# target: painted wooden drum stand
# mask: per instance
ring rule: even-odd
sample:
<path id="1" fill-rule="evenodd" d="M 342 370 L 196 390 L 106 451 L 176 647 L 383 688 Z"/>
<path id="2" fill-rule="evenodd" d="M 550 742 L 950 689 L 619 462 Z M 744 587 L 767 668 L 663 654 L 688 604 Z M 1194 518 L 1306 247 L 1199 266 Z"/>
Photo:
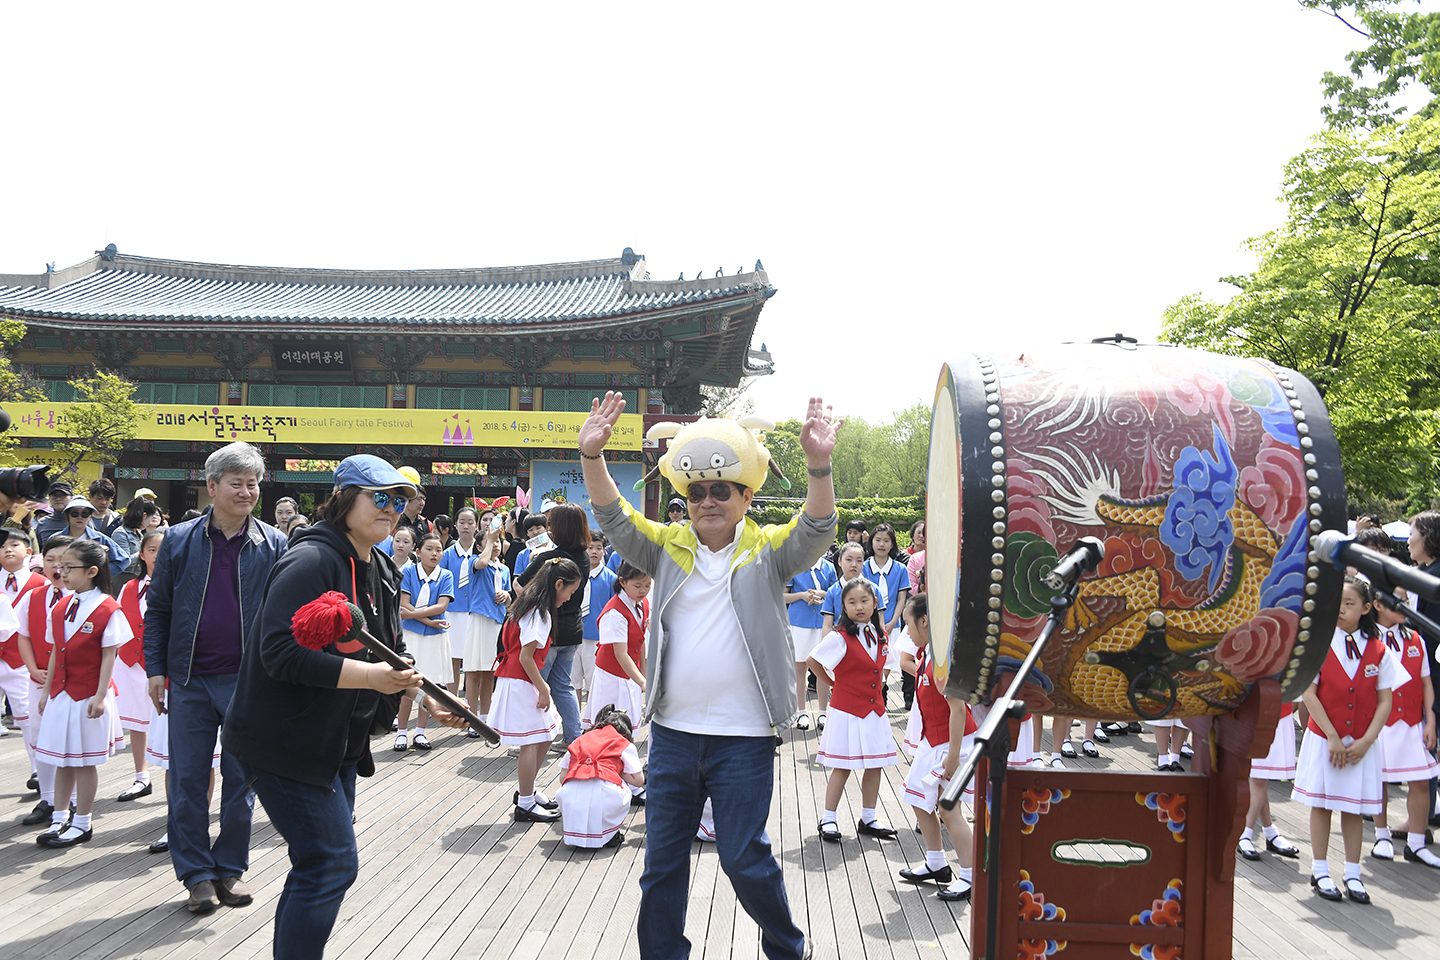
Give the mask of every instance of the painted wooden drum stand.
<path id="1" fill-rule="evenodd" d="M 1345 529 L 1345 494 L 1338 450 L 1321 398 L 1305 377 L 1275 365 L 1165 346 L 1140 345 L 1119 336 L 1095 343 L 1063 345 L 1015 358 L 968 357 L 942 367 L 932 419 L 927 512 L 927 572 L 936 676 L 948 694 L 981 706 L 1005 690 L 1044 625 L 1053 592 L 1042 579 L 1078 538 L 1093 535 L 1105 544 L 1105 557 L 1022 687 L 1027 707 L 1037 713 L 1100 720 L 1182 718 L 1198 737 L 1192 774 L 1116 774 L 1027 768 L 1011 772 L 1000 801 L 1000 953 L 1034 958 L 1063 950 L 1066 957 L 1230 958 L 1235 847 L 1247 807 L 1250 758 L 1266 754 L 1282 702 L 1299 697 L 1324 662 L 1338 609 L 1340 574 L 1312 554 L 1314 538 L 1324 529 Z M 986 816 L 979 817 L 972 950 L 978 957 L 984 946 Z"/>

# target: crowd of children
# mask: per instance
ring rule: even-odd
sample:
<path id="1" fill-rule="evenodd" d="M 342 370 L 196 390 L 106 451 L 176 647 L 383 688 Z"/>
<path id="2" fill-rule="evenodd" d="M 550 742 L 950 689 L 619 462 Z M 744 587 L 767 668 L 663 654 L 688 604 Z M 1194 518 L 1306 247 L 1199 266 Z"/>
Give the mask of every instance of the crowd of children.
<path id="1" fill-rule="evenodd" d="M 651 578 L 606 549 L 603 537 L 591 530 L 588 576 L 548 544 L 544 514 L 517 517 L 465 506 L 454 517 L 452 536 L 401 524 L 383 547 L 402 569 L 401 606 L 404 645 L 420 671 L 458 691 L 516 755 L 515 820 L 562 824 L 566 844 L 608 848 L 623 842 L 623 819 L 644 797 L 643 761 L 634 741 L 643 715 Z M 851 523 L 842 542 L 784 588 L 796 654 L 797 730 L 820 729 L 816 759 L 830 770 L 817 829 L 824 842 L 844 838 L 837 814 L 851 771 L 860 771 L 859 836 L 893 839 L 898 831 L 878 816 L 882 769 L 900 762 L 888 714 L 888 685 L 899 672 L 910 720 L 901 744 L 912 759 L 902 792 L 925 844 L 925 863 L 899 871 L 908 883 L 936 883 L 940 899 L 970 897 L 972 832 L 961 811 L 940 809 L 937 799 L 970 750 L 975 720 L 966 704 L 947 697 L 935 684 L 925 586 L 924 522 L 912 526 L 909 553 L 902 552 L 893 526 Z M 1361 875 L 1362 817 L 1375 819 L 1374 859 L 1402 858 L 1440 869 L 1440 860 L 1426 844 L 1437 765 L 1430 653 L 1403 615 L 1376 601 L 1363 578 L 1346 577 L 1331 648 L 1298 713 L 1287 703 L 1267 756 L 1252 762 L 1249 809 L 1236 853 L 1245 860 L 1299 856 L 1300 849 L 1278 831 L 1271 816 L 1269 783 L 1293 780 L 1293 799 L 1310 807 L 1311 885 L 1322 899 L 1370 902 Z M 0 527 L 0 686 L 24 739 L 40 801 L 25 824 L 49 823 L 36 842 L 57 849 L 90 840 L 99 766 L 129 738 L 135 781 L 116 799 L 130 801 L 151 794 L 150 767 L 166 768 L 166 715 L 149 700 L 144 669 L 143 624 L 150 572 L 164 528 L 144 533 L 129 577 L 114 599 L 103 545 L 59 534 L 45 544 L 40 571 L 32 571 L 29 536 Z M 554 640 L 557 610 L 580 593 L 584 643 L 573 676 L 583 695 L 582 734 L 566 744 L 558 796 L 548 798 L 535 784 L 560 724 L 543 671 Z M 1191 753 L 1183 723 L 1153 722 L 1158 770 L 1174 772 Z M 394 750 L 430 750 L 426 712 L 406 698 L 398 709 Z M 1040 718 L 1030 718 L 1010 763 L 1047 765 L 1040 750 Z M 1081 749 L 1087 757 L 1135 724 L 1084 725 Z M 1418 562 L 1440 553 L 1440 515 L 1420 515 Z M 1076 756 L 1069 718 L 1055 717 L 1050 766 Z M 1332 811 L 1339 811 L 1344 854 L 1342 883 L 1331 878 L 1328 858 Z M 1391 831 L 1385 802 L 1387 783 L 1406 784 L 1406 821 Z M 539 565 L 519 590 L 514 578 L 534 556 Z M 942 830 L 949 833 L 958 867 L 946 859 Z M 700 839 L 715 839 L 713 821 L 701 824 Z M 1297 717 L 1305 724 L 1298 755 L 1294 741 Z M 517 551 L 516 526 L 530 535 Z"/>

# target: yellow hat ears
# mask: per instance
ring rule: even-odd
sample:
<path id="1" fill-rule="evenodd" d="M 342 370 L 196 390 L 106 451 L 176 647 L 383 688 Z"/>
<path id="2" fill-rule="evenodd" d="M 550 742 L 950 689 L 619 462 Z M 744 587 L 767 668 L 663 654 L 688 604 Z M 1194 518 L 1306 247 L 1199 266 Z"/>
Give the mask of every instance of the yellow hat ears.
<path id="1" fill-rule="evenodd" d="M 660 459 L 656 469 L 668 479 L 680 495 L 687 495 L 691 481 L 726 480 L 755 491 L 764 483 L 768 471 L 774 471 L 787 490 L 790 483 L 780 474 L 763 442 L 763 430 L 773 429 L 774 423 L 757 417 L 748 416 L 737 420 L 726 418 L 704 418 L 689 424 L 663 422 L 653 425 L 645 436 L 650 439 L 671 439 L 667 451 Z M 636 485 L 636 490 L 653 478 L 655 470 Z"/>

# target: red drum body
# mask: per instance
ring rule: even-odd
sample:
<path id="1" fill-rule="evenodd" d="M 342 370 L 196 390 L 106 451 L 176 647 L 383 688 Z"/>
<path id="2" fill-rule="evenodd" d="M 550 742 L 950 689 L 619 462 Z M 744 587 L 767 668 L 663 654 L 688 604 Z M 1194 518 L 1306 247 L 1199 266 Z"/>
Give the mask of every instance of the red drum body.
<path id="1" fill-rule="evenodd" d="M 948 694 L 978 704 L 1005 690 L 1044 626 L 1055 594 L 1042 580 L 1079 537 L 1098 537 L 1106 555 L 1096 572 L 1081 579 L 1078 599 L 1022 690 L 1034 711 L 1088 719 L 1125 720 L 1210 715 L 1233 711 L 1261 677 L 1279 680 L 1286 700 L 1299 696 L 1325 660 L 1338 609 L 1341 574 L 1311 554 L 1313 540 L 1323 529 L 1344 529 L 1346 501 L 1338 448 L 1321 398 L 1304 376 L 1264 361 L 1109 340 L 1061 346 L 1017 358 L 971 357 L 944 365 L 937 388 L 929 458 L 927 533 L 930 616 L 937 674 Z"/>

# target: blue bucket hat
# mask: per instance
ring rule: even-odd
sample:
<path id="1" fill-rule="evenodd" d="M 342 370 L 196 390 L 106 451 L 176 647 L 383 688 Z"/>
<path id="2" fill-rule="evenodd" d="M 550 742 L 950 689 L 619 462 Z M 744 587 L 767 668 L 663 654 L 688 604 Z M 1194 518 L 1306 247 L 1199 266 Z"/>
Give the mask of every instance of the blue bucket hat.
<path id="1" fill-rule="evenodd" d="M 366 454 L 347 457 L 337 466 L 334 477 L 334 483 L 337 488 L 355 486 L 372 491 L 399 488 L 405 490 L 407 498 L 414 498 L 417 491 L 413 484 L 393 466 L 377 456 Z"/>

